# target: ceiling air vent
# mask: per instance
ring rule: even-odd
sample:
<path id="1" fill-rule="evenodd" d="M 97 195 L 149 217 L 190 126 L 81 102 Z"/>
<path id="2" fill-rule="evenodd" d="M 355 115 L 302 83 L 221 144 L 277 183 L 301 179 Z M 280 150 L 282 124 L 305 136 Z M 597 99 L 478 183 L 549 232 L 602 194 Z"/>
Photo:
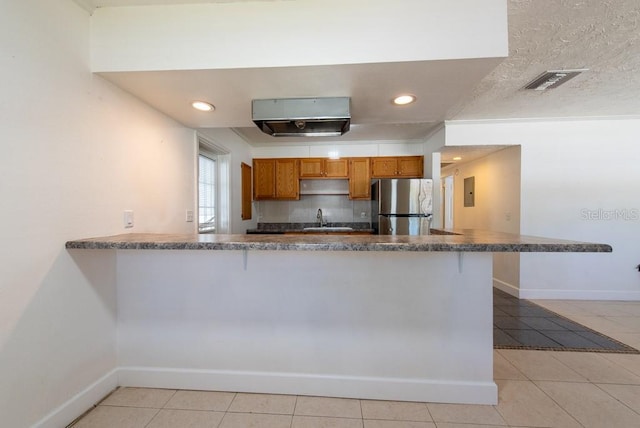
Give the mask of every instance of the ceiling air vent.
<path id="1" fill-rule="evenodd" d="M 262 132 L 276 137 L 287 136 L 298 137 L 302 136 L 317 137 L 340 136 L 350 130 L 350 97 L 336 97 L 332 98 L 304 98 L 270 99 L 252 100 L 252 120 Z"/>
<path id="2" fill-rule="evenodd" d="M 530 89 L 540 91 L 555 88 L 566 82 L 581 73 L 589 69 L 571 69 L 569 70 L 556 70 L 546 71 L 524 87 L 524 89 Z"/>

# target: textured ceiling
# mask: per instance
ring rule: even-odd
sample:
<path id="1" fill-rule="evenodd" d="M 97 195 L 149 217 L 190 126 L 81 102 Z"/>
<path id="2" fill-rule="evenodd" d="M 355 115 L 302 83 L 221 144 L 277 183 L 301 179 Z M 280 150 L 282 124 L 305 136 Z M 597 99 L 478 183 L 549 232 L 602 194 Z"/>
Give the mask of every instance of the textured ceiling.
<path id="1" fill-rule="evenodd" d="M 471 98 L 463 102 L 450 112 L 449 119 L 484 119 L 635 115 L 640 114 L 640 0 L 614 0 L 610 1 L 588 0 L 510 0 L 508 4 L 509 12 L 509 57 L 477 85 Z M 544 71 L 564 68 L 588 68 L 588 71 L 557 88 L 542 92 L 521 90 L 524 85 Z"/>

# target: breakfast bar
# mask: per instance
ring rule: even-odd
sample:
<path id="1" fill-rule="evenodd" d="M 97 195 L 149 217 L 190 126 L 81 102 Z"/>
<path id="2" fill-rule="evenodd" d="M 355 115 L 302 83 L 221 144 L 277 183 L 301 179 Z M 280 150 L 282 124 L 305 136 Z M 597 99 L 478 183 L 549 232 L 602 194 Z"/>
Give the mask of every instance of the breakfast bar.
<path id="1" fill-rule="evenodd" d="M 70 241 L 65 245 L 80 266 L 102 258 L 112 263 L 113 286 L 117 288 L 117 378 L 120 386 L 138 386 L 454 403 L 496 404 L 498 391 L 493 379 L 492 258 L 493 252 L 612 252 L 609 245 L 532 237 L 483 231 L 458 230 L 425 236 L 327 235 L 202 235 L 130 234 Z"/>

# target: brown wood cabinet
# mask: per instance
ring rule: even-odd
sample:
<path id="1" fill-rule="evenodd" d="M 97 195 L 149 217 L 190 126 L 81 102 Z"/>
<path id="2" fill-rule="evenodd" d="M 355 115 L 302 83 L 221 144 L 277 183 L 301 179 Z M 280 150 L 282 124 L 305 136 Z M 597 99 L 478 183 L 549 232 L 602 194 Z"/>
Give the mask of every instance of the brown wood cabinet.
<path id="1" fill-rule="evenodd" d="M 423 178 L 423 170 L 424 156 L 402 156 L 400 157 L 375 157 L 371 158 L 371 174 L 372 178 Z"/>
<path id="2" fill-rule="evenodd" d="M 276 158 L 272 159 L 253 159 L 253 195 L 255 200 L 270 199 L 294 200 L 299 199 L 299 160 L 294 158 Z"/>
<path id="3" fill-rule="evenodd" d="M 300 159 L 300 179 L 313 178 L 349 178 L 348 159 L 309 158 Z"/>
<path id="4" fill-rule="evenodd" d="M 252 217 L 252 207 L 251 203 L 252 195 L 252 167 L 248 165 L 243 162 L 241 165 L 241 220 L 250 220 Z"/>
<path id="5" fill-rule="evenodd" d="M 370 158 L 351 158 L 349 161 L 349 169 L 350 173 L 349 178 L 349 199 L 356 200 L 366 200 L 371 198 L 371 169 Z"/>
<path id="6" fill-rule="evenodd" d="M 409 157 L 397 157 L 399 175 L 403 177 L 423 178 L 424 174 L 424 156 L 411 156 Z"/>
<path id="7" fill-rule="evenodd" d="M 253 196 L 254 200 L 267 199 L 275 198 L 275 159 L 253 159 Z"/>
<path id="8" fill-rule="evenodd" d="M 324 158 L 283 158 L 253 159 L 253 200 L 299 200 L 300 179 L 317 179 L 328 178 L 349 180 L 349 199 L 356 200 L 367 200 L 371 198 L 370 187 L 372 178 L 423 178 L 423 156 L 400 156 L 396 157 L 361 157 L 334 159 Z"/>

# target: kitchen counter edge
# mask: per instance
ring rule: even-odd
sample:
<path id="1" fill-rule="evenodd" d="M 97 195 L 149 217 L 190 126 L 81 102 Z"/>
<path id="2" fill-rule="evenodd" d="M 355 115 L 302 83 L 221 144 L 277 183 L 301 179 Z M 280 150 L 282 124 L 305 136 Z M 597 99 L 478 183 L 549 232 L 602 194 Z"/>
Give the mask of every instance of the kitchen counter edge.
<path id="1" fill-rule="evenodd" d="M 224 234 L 168 234 L 134 233 L 67 241 L 64 246 L 68 249 L 163 250 L 269 250 L 292 251 L 409 251 L 432 252 L 612 252 L 612 246 L 605 244 L 536 237 L 496 232 L 473 230 L 455 230 L 456 235 L 394 236 L 386 235 L 304 235 L 260 234 L 256 235 Z"/>

